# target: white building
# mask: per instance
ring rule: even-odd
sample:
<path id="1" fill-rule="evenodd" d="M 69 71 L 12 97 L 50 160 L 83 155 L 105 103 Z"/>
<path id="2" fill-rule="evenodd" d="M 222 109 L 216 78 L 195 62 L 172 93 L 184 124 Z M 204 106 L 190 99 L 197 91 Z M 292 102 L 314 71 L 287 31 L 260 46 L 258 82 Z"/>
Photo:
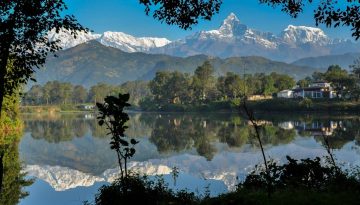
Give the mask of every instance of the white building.
<path id="1" fill-rule="evenodd" d="M 290 90 L 283 90 L 279 92 L 278 91 L 277 96 L 279 98 L 293 98 L 294 91 Z"/>
<path id="2" fill-rule="evenodd" d="M 316 82 L 312 83 L 309 87 L 300 88 L 300 87 L 295 88 L 291 90 L 283 90 L 277 93 L 277 97 L 280 98 L 330 98 L 335 98 L 336 94 L 332 87 L 331 87 L 330 83 L 329 83 L 321 81 L 320 82 Z"/>

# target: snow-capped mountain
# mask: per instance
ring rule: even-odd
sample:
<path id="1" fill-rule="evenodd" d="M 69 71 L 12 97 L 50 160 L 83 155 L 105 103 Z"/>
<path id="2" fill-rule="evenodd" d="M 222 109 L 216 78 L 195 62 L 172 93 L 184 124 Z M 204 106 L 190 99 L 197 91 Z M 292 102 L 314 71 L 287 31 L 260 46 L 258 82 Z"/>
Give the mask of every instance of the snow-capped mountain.
<path id="1" fill-rule="evenodd" d="M 297 26 L 289 25 L 280 35 L 281 39 L 285 42 L 289 44 L 293 44 L 298 45 L 309 43 L 316 44 L 323 46 L 327 45 L 332 44 L 332 40 L 328 37 L 326 35 L 321 29 L 317 28 L 301 26 Z"/>
<path id="2" fill-rule="evenodd" d="M 159 38 L 145 37 L 137 38 L 133 36 L 120 32 L 104 32 L 98 40 L 97 38 L 98 41 L 104 45 L 120 49 L 121 50 L 128 52 L 145 52 L 150 50 L 151 48 L 155 48 L 164 46 L 172 42 L 165 38 Z"/>
<path id="3" fill-rule="evenodd" d="M 276 43 L 270 41 L 275 38 L 276 38 L 273 34 L 269 33 L 263 33 L 249 28 L 246 25 L 242 24 L 235 14 L 231 13 L 223 22 L 223 23 L 218 30 L 203 31 L 199 32 L 187 38 L 188 41 L 197 40 L 201 40 L 205 41 L 210 39 L 212 40 L 219 41 L 224 43 L 228 42 L 229 43 L 238 43 L 251 44 L 255 43 L 263 46 L 269 48 L 275 48 L 277 47 Z"/>
<path id="4" fill-rule="evenodd" d="M 228 190 L 234 190 L 239 181 L 238 180 L 242 181 L 247 174 L 253 170 L 254 166 L 262 161 L 261 155 L 259 150 L 253 150 L 249 147 L 244 147 L 240 153 L 225 151 L 217 154 L 211 161 L 207 161 L 204 157 L 188 154 L 175 155 L 167 158 L 159 159 L 149 159 L 145 161 L 131 161 L 128 165 L 128 169 L 147 176 L 162 175 L 169 175 L 172 171 L 172 166 L 180 167 L 180 172 L 194 177 L 200 179 L 222 181 Z M 96 176 L 91 173 L 85 173 L 72 168 L 56 166 L 42 165 L 26 165 L 23 171 L 29 176 L 35 177 L 43 180 L 50 184 L 56 191 L 63 191 L 80 186 L 91 186 L 97 182 L 112 182 L 119 177 L 119 168 L 109 168 L 102 173 Z M 289 144 L 270 147 L 266 147 L 266 152 L 275 160 L 279 162 L 286 162 L 286 155 L 301 159 L 318 157 L 327 155 L 326 151 L 320 143 L 311 138 L 299 138 Z M 360 165 L 359 150 L 356 149 L 355 142 L 349 142 L 341 149 L 334 152 L 339 162 L 346 168 Z"/>
<path id="5" fill-rule="evenodd" d="M 103 45 L 112 47 L 117 48 L 126 52 L 146 52 L 153 48 L 164 46 L 172 42 L 165 38 L 142 37 L 138 38 L 121 32 L 112 32 L 108 31 L 101 34 L 95 34 L 82 32 L 78 32 L 77 36 L 78 37 L 74 38 L 70 31 L 64 29 L 57 33 L 53 30 L 48 33 L 48 37 L 50 41 L 60 40 L 59 44 L 63 49 L 67 49 L 92 40 L 96 40 L 103 44 Z"/>
<path id="6" fill-rule="evenodd" d="M 58 45 L 63 49 L 67 49 L 86 42 L 88 41 L 97 39 L 101 37 L 101 35 L 97 34 L 87 33 L 83 32 L 79 32 L 78 31 L 77 36 L 75 39 L 74 37 L 69 30 L 63 29 L 58 33 L 56 33 L 55 30 L 52 30 L 48 32 L 48 36 L 49 41 L 54 41 L 59 40 L 59 41 Z"/>
<path id="7" fill-rule="evenodd" d="M 233 12 L 223 22 L 218 29 L 206 31 L 201 31 L 189 36 L 184 39 L 170 43 L 162 47 L 158 47 L 151 50 L 151 52 L 158 53 L 164 53 L 177 56 L 187 56 L 199 54 L 203 54 L 220 57 L 249 56 L 253 55 L 266 57 L 271 59 L 289 62 L 306 57 L 311 57 L 334 54 L 340 54 L 348 52 L 360 52 L 360 44 L 356 44 L 349 40 L 335 39 L 329 38 L 321 29 L 317 28 L 302 26 L 296 26 L 290 25 L 277 35 L 269 32 L 264 32 L 253 29 L 242 23 Z"/>
<path id="8" fill-rule="evenodd" d="M 126 52 L 141 52 L 161 54 L 165 54 L 184 57 L 200 54 L 225 58 L 239 56 L 260 56 L 279 61 L 291 62 L 302 58 L 341 54 L 352 52 L 360 52 L 360 48 L 359 43 L 355 43 L 350 40 L 338 39 L 330 39 L 321 29 L 311 27 L 290 25 L 277 35 L 270 32 L 265 32 L 253 29 L 242 23 L 234 13 L 231 13 L 222 23 L 218 29 L 197 32 L 183 39 L 172 42 L 165 38 L 142 37 L 138 38 L 121 32 L 105 32 L 102 34 L 94 34 L 81 32 L 75 40 L 68 31 L 63 31 L 57 34 L 53 31 L 49 32 L 49 36 L 50 40 L 60 39 L 62 48 L 66 49 L 91 40 L 96 40 L 104 45 L 116 48 Z"/>

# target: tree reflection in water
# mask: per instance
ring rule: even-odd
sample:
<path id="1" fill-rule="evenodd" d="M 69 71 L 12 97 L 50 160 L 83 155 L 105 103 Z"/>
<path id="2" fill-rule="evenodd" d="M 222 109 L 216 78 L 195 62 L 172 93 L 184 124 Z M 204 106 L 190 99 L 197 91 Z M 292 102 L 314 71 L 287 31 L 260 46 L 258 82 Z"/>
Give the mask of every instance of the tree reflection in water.
<path id="1" fill-rule="evenodd" d="M 20 200 L 29 194 L 23 190 L 26 186 L 30 186 L 34 181 L 26 179 L 26 173 L 21 172 L 21 167 L 22 169 L 21 163 L 19 157 L 19 143 L 22 133 L 16 133 L 14 134 L 8 134 L 5 136 L 0 136 L 0 153 L 4 156 L 2 161 L 3 165 L 3 174 L 2 187 L 0 195 L 0 205 L 14 205 L 18 204 Z"/>
<path id="2" fill-rule="evenodd" d="M 204 157 L 210 161 L 218 151 L 216 144 L 221 143 L 225 144 L 229 149 L 240 148 L 245 145 L 251 145 L 255 148 L 258 148 L 258 142 L 253 138 L 254 130 L 245 119 L 235 115 L 230 116 L 227 114 L 174 114 L 139 113 L 130 115 L 129 128 L 126 133 L 132 138 L 145 137 L 149 137 L 149 141 L 154 144 L 160 154 L 169 154 L 175 152 L 181 152 L 194 150 L 200 155 Z M 347 142 L 355 140 L 355 143 L 359 144 L 360 136 L 360 120 L 356 118 L 351 118 L 343 119 L 337 116 L 333 121 L 326 117 L 325 118 L 294 116 L 287 118 L 283 116 L 276 118 L 272 116 L 271 120 L 264 117 L 259 120 L 262 125 L 260 130 L 261 134 L 262 142 L 267 146 L 283 144 L 287 144 L 294 140 L 296 136 L 313 137 L 321 143 L 324 135 L 329 136 L 329 141 L 333 148 L 341 149 Z M 48 142 L 55 143 L 70 141 L 76 138 L 84 137 L 87 133 L 92 136 L 101 139 L 106 136 L 106 130 L 96 124 L 96 120 L 92 118 L 85 119 L 82 115 L 60 115 L 48 119 L 44 117 L 38 118 L 25 118 L 26 129 L 34 139 L 43 139 Z"/>

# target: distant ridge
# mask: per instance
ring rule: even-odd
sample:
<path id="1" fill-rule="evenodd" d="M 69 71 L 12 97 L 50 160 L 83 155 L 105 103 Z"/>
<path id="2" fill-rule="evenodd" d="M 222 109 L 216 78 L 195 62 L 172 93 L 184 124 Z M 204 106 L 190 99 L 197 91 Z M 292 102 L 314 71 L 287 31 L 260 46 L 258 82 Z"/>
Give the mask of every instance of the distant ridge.
<path id="1" fill-rule="evenodd" d="M 292 63 L 293 65 L 304 66 L 310 66 L 321 69 L 325 69 L 334 64 L 340 65 L 342 68 L 350 70 L 349 65 L 352 65 L 356 59 L 360 58 L 360 53 L 344 53 L 346 54 L 336 55 L 329 55 L 316 57 L 312 57 L 300 59 Z"/>
<path id="2" fill-rule="evenodd" d="M 182 72 L 191 73 L 206 60 L 210 60 L 214 67 L 216 75 L 224 75 L 228 72 L 233 72 L 241 74 L 245 72 L 249 74 L 258 73 L 268 73 L 275 72 L 288 74 L 298 79 L 311 74 L 315 69 L 310 67 L 293 65 L 281 62 L 274 61 L 261 57 L 254 56 L 244 57 L 234 57 L 223 59 L 216 57 L 211 57 L 204 55 L 198 55 L 183 58 L 160 54 L 149 54 L 138 52 L 132 53 L 124 52 L 118 49 L 102 45 L 97 41 L 90 41 L 72 48 L 58 52 L 58 57 L 49 57 L 44 68 L 36 73 L 36 78 L 39 84 L 43 84 L 48 81 L 55 80 L 83 85 L 89 87 L 99 82 L 106 82 L 110 84 L 120 84 L 127 81 L 138 80 L 148 80 L 152 79 L 157 71 L 162 70 L 177 70 Z"/>

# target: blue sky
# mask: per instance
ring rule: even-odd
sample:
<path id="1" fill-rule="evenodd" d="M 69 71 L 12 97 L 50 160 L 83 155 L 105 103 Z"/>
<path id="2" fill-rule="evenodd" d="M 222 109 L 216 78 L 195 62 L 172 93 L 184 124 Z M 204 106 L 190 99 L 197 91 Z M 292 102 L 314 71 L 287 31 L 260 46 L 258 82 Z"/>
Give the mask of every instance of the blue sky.
<path id="1" fill-rule="evenodd" d="M 275 9 L 265 5 L 260 5 L 257 0 L 225 0 L 222 6 L 219 14 L 215 15 L 211 21 L 202 21 L 197 25 L 193 26 L 192 30 L 184 31 L 175 26 L 171 26 L 163 24 L 149 16 L 145 15 L 143 6 L 138 4 L 138 0 L 66 0 L 69 9 L 66 13 L 74 14 L 81 23 L 91 29 L 96 33 L 101 33 L 105 31 L 119 31 L 139 37 L 146 36 L 161 37 L 165 37 L 171 40 L 180 39 L 196 31 L 203 30 L 209 30 L 218 28 L 227 15 L 232 12 L 237 15 L 241 22 L 253 28 L 263 31 L 269 31 L 278 34 L 290 24 L 295 25 L 315 26 L 315 22 L 313 19 L 313 12 L 314 8 L 308 6 L 301 15 L 297 19 L 293 19 L 278 9 Z M 346 28 L 327 28 L 320 26 L 325 32 L 329 36 L 333 38 L 339 37 L 352 39 L 350 29 Z"/>

